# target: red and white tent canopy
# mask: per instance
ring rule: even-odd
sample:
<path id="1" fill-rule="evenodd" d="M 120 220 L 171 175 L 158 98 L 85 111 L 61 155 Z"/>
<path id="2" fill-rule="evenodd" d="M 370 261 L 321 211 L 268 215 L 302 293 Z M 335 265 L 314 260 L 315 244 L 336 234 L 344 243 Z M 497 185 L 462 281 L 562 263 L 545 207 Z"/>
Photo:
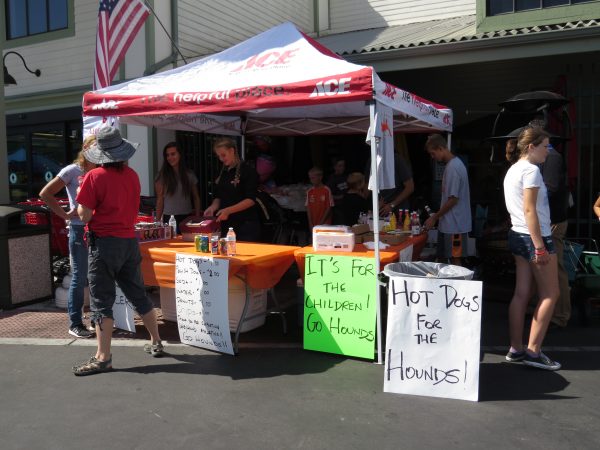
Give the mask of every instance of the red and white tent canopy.
<path id="1" fill-rule="evenodd" d="M 368 102 L 375 101 L 394 109 L 394 131 L 411 132 L 437 130 L 448 131 L 452 130 L 452 111 L 448 108 L 428 101 L 382 81 L 371 67 L 349 63 L 301 32 L 292 23 L 284 23 L 222 52 L 175 69 L 140 78 L 85 94 L 83 100 L 83 116 L 118 116 L 121 122 L 155 127 L 229 134 L 274 134 L 286 135 L 366 132 L 370 123 Z"/>
<path id="2" fill-rule="evenodd" d="M 174 129 L 237 135 L 249 134 L 280 135 L 368 133 L 369 128 L 374 131 L 380 105 L 393 110 L 394 132 L 452 131 L 452 111 L 448 108 L 431 102 L 382 81 L 371 67 L 349 63 L 301 32 L 292 24 L 284 23 L 222 52 L 175 69 L 86 93 L 83 99 L 83 117 L 119 117 L 121 123 Z M 377 139 L 371 139 L 371 173 L 373 179 L 379 180 L 379 167 L 386 167 Z M 375 259 L 379 262 L 379 223 L 374 215 Z M 381 323 L 379 319 L 379 288 L 375 293 L 378 308 L 378 358 L 381 363 Z M 373 211 L 378 211 L 378 195 L 373 195 Z M 379 181 L 375 181 L 374 191 L 378 192 Z M 390 131 L 386 119 L 386 131 Z"/>

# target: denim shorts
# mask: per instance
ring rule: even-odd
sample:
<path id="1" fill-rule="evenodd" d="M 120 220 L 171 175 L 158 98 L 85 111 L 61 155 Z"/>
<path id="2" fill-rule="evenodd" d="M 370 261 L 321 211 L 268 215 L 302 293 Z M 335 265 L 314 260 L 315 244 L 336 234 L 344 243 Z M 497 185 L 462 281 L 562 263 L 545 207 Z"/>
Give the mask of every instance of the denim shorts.
<path id="1" fill-rule="evenodd" d="M 522 257 L 529 261 L 535 260 L 535 246 L 529 234 L 519 233 L 509 229 L 508 236 L 508 246 L 509 250 L 513 255 Z M 546 250 L 551 254 L 556 253 L 553 241 L 551 236 L 542 237 Z"/>

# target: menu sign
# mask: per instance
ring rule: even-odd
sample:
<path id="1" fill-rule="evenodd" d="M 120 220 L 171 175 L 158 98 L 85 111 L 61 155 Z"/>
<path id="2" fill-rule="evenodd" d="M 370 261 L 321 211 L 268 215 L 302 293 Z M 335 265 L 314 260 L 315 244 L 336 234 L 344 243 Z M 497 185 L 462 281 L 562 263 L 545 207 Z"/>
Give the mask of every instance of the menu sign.
<path id="1" fill-rule="evenodd" d="M 113 327 L 135 333 L 134 313 L 134 309 L 127 299 L 119 286 L 115 283 L 116 292 L 114 305 L 113 306 L 113 313 L 114 323 Z"/>
<path id="2" fill-rule="evenodd" d="M 175 279 L 177 321 L 181 342 L 190 345 L 229 354 L 234 354 L 230 335 L 228 305 L 228 273 L 229 261 L 225 259 L 184 254 L 176 254 L 176 281 Z"/>
<path id="3" fill-rule="evenodd" d="M 461 399 L 478 401 L 482 282 L 478 281 L 454 280 L 420 277 L 408 277 L 392 276 L 389 280 L 389 293 L 386 341 L 384 391 L 389 392 Z"/>

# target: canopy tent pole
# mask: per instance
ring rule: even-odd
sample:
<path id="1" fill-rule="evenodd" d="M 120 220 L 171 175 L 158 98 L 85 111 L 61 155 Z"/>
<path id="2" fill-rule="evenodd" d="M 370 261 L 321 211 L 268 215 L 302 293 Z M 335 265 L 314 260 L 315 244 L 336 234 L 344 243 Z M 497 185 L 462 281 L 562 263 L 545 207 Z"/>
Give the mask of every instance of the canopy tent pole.
<path id="1" fill-rule="evenodd" d="M 240 125 L 241 139 L 240 158 L 245 161 L 246 159 L 246 133 L 247 121 L 245 117 L 242 117 Z"/>
<path id="2" fill-rule="evenodd" d="M 380 262 L 379 243 L 379 203 L 378 198 L 379 192 L 379 188 L 377 168 L 377 143 L 373 132 L 370 140 L 371 156 L 371 179 L 374 180 L 374 189 L 372 193 L 373 221 L 374 243 L 374 254 L 377 277 L 375 296 L 376 312 L 377 340 L 377 363 L 382 364 L 381 340 L 382 333 L 380 296 L 379 281 Z M 375 114 L 375 110 L 376 100 L 369 103 L 370 119 L 370 129 L 373 130 L 376 125 Z"/>

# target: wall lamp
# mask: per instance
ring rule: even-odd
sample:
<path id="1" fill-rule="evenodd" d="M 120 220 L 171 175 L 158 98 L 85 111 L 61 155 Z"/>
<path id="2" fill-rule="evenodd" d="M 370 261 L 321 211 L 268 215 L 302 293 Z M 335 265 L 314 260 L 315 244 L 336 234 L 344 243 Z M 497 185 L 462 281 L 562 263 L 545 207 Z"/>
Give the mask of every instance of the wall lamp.
<path id="1" fill-rule="evenodd" d="M 41 74 L 40 68 L 33 71 L 28 67 L 22 55 L 15 51 L 9 51 L 4 54 L 3 59 L 3 72 L 4 70 L 3 78 L 5 86 L 10 85 L 16 85 L 17 83 L 14 77 L 9 74 L 6 66 L 4 62 L 6 58 L 9 54 L 14 54 L 18 56 L 22 61 L 25 68 L 28 72 L 34 74 L 38 78 Z"/>

